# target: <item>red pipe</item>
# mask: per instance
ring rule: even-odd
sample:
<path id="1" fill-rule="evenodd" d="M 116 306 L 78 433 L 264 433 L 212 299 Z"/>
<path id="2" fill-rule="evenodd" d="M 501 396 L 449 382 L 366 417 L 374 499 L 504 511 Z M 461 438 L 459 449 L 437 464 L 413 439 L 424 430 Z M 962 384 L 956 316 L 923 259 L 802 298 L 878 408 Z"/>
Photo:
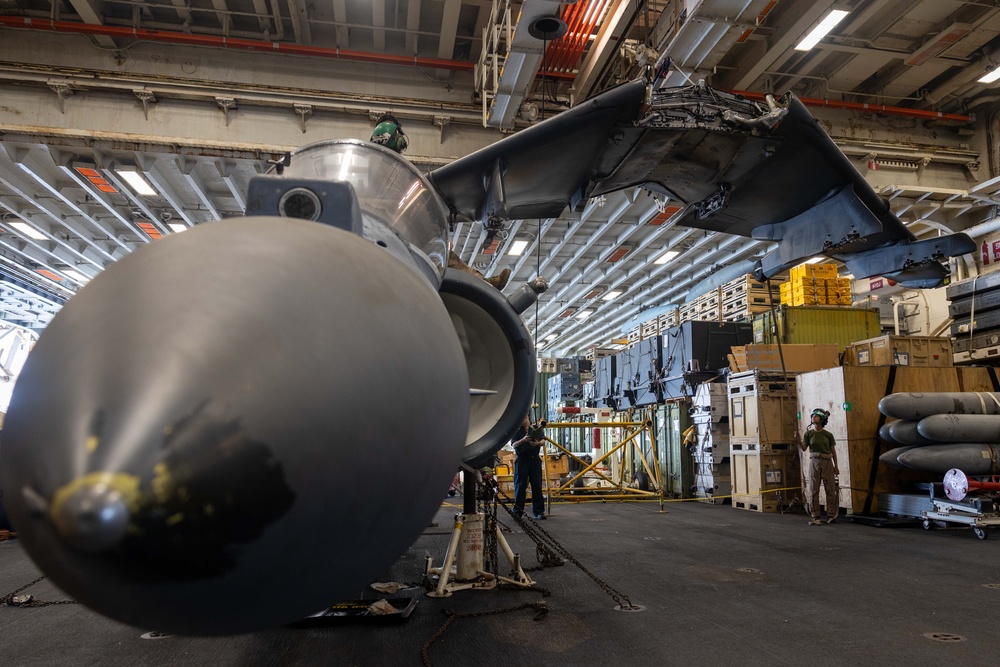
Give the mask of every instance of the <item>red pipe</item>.
<path id="1" fill-rule="evenodd" d="M 555 71 L 561 69 L 560 64 L 570 48 L 571 37 L 575 30 L 579 30 L 583 20 L 587 3 L 583 2 L 578 2 L 565 8 L 563 20 L 567 25 L 567 32 L 563 37 L 552 44 L 549 50 L 552 51 L 552 57 L 547 59 L 547 71 Z"/>
<path id="2" fill-rule="evenodd" d="M 567 8 L 574 11 L 572 18 L 567 21 L 567 33 L 559 40 L 557 49 L 554 53 L 554 58 L 548 61 L 548 71 L 560 71 L 563 69 L 562 64 L 572 47 L 572 38 L 582 27 L 587 8 L 589 7 L 589 0 L 586 0 L 576 3 Z"/>
<path id="3" fill-rule="evenodd" d="M 437 59 L 372 53 L 302 45 L 208 35 L 201 35 L 124 27 L 97 25 L 23 17 L 0 16 L 0 26 L 15 28 L 127 38 L 188 45 L 218 47 L 254 51 L 329 58 L 394 65 L 401 65 L 462 71 L 474 70 L 475 65 L 471 63 Z"/>
<path id="4" fill-rule="evenodd" d="M 584 28 L 576 37 L 574 41 L 574 49 L 565 65 L 566 69 L 569 71 L 576 69 L 582 55 L 589 43 L 600 20 L 605 13 L 607 4 L 606 0 L 592 0 L 592 4 L 591 11 L 586 20 Z"/>
<path id="5" fill-rule="evenodd" d="M 972 118 L 968 116 L 931 111 L 875 104 L 846 102 L 815 98 L 798 98 L 802 103 L 807 106 L 866 112 L 873 112 L 932 120 L 949 120 L 967 123 L 972 122 Z M 765 95 L 761 93 L 742 91 L 729 91 L 752 100 L 764 101 Z"/>
<path id="6" fill-rule="evenodd" d="M 593 33 L 595 28 L 604 12 L 606 5 L 605 0 L 590 0 L 584 18 L 582 26 L 570 36 L 570 44 L 566 54 L 559 64 L 561 69 L 569 71 L 574 70 Z"/>

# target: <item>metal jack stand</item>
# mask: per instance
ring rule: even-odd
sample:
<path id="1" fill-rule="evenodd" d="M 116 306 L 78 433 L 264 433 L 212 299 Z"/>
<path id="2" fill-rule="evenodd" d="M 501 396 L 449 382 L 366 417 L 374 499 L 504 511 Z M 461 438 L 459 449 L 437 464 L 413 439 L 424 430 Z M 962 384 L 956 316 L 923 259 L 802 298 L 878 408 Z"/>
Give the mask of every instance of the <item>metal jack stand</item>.
<path id="1" fill-rule="evenodd" d="M 492 589 L 502 582 L 527 588 L 536 584 L 522 569 L 519 555 L 514 553 L 500 531 L 499 523 L 494 526 L 498 548 L 503 552 L 514 573 L 512 578 L 484 571 L 484 534 L 485 514 L 476 510 L 477 482 L 481 477 L 478 471 L 466 470 L 463 482 L 463 513 L 456 514 L 454 527 L 443 564 L 440 568 L 432 568 L 432 559 L 428 556 L 425 563 L 425 576 L 438 575 L 437 587 L 426 595 L 433 598 L 450 597 L 454 591 L 470 589 Z"/>

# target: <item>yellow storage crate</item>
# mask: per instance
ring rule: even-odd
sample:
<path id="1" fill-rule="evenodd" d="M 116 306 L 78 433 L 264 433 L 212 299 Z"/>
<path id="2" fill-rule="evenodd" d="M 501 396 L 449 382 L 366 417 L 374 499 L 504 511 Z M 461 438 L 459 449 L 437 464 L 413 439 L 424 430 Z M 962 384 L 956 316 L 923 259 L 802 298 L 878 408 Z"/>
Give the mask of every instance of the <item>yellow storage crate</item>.
<path id="1" fill-rule="evenodd" d="M 793 297 L 790 305 L 794 306 L 815 305 L 823 305 L 817 298 L 815 294 L 804 294 L 800 292 L 796 292 Z"/>
<path id="2" fill-rule="evenodd" d="M 825 263 L 823 264 L 817 264 L 813 265 L 813 276 L 818 279 L 838 279 L 838 269 L 836 264 L 830 263 Z"/>
<path id="3" fill-rule="evenodd" d="M 789 273 L 791 282 L 799 281 L 813 278 L 813 265 L 809 264 L 801 264 L 790 269 Z"/>

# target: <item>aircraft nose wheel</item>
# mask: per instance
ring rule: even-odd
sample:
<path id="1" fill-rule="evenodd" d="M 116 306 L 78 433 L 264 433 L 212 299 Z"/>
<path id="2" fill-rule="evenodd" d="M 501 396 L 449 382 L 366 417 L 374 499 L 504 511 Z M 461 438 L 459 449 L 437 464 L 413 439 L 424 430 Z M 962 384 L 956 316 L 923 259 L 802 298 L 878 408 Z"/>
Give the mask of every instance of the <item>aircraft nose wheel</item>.
<path id="1" fill-rule="evenodd" d="M 983 540 L 987 539 L 988 534 L 983 528 L 979 527 L 973 527 L 974 534 L 978 539 Z"/>
<path id="2" fill-rule="evenodd" d="M 931 526 L 931 523 L 929 519 L 924 519 L 922 523 L 923 529 L 928 530 L 930 530 Z"/>

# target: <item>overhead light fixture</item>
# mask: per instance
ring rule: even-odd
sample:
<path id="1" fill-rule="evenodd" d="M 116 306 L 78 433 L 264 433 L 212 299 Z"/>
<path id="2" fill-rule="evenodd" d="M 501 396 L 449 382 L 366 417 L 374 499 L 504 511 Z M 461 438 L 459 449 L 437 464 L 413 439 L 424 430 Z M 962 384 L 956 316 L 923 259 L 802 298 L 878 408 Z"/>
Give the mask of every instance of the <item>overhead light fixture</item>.
<path id="1" fill-rule="evenodd" d="M 524 252 L 527 247 L 529 242 L 527 240 L 519 239 L 515 239 L 511 244 L 508 254 L 515 256 L 520 256 Z"/>
<path id="2" fill-rule="evenodd" d="M 173 233 L 179 233 L 187 230 L 189 228 L 185 224 L 179 223 L 168 223 L 168 226 Z"/>
<path id="3" fill-rule="evenodd" d="M 582 321 L 586 319 L 593 313 L 593 309 L 585 309 L 576 314 L 575 318 Z"/>
<path id="4" fill-rule="evenodd" d="M 850 13 L 845 10 L 831 10 L 809 34 L 795 46 L 795 50 L 804 51 L 810 50 L 840 22 Z"/>
<path id="5" fill-rule="evenodd" d="M 550 334 L 544 338 L 544 341 L 550 341 L 554 340 L 558 338 L 558 334 Z"/>
<path id="6" fill-rule="evenodd" d="M 825 260 L 826 258 L 823 256 L 817 256 L 805 261 L 804 264 L 815 264 Z"/>
<path id="7" fill-rule="evenodd" d="M 623 292 L 619 290 L 611 290 L 606 293 L 601 299 L 605 301 L 609 301 L 613 300 L 622 294 Z"/>
<path id="8" fill-rule="evenodd" d="M 90 278 L 72 269 L 66 269 L 61 272 L 71 279 L 77 282 L 82 283 L 86 282 L 90 280 Z"/>
<path id="9" fill-rule="evenodd" d="M 146 180 L 139 171 L 133 168 L 119 168 L 115 168 L 116 173 L 122 177 L 137 194 L 144 196 L 158 196 L 157 192 Z"/>
<path id="10" fill-rule="evenodd" d="M 655 260 L 653 264 L 660 265 L 665 264 L 673 259 L 679 255 L 679 251 L 672 250 L 668 250 Z"/>
<path id="11" fill-rule="evenodd" d="M 977 82 L 987 84 L 997 81 L 1000 77 L 1000 66 L 997 66 L 982 77 Z"/>
<path id="12" fill-rule="evenodd" d="M 11 222 L 10 226 L 25 235 L 36 240 L 46 240 L 49 238 L 30 225 L 24 222 Z"/>

